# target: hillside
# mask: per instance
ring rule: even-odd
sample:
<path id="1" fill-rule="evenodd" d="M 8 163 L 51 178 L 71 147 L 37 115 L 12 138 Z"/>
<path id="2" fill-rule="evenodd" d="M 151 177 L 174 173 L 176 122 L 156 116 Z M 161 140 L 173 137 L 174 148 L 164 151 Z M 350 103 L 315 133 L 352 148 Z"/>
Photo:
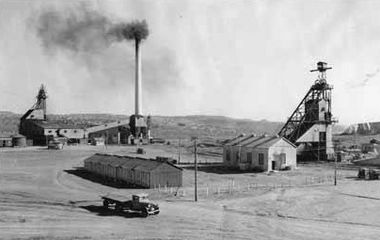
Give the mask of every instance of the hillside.
<path id="1" fill-rule="evenodd" d="M 272 122 L 264 120 L 257 121 L 245 119 L 236 119 L 227 117 L 219 116 L 194 115 L 192 116 L 152 116 L 152 135 L 158 137 L 169 139 L 177 139 L 179 138 L 186 139 L 192 136 L 218 138 L 220 139 L 233 137 L 241 133 L 272 134 L 276 134 L 284 124 L 280 122 Z M 102 124 L 128 118 L 126 115 L 100 114 L 61 114 L 59 115 L 48 115 L 48 119 L 62 123 L 80 125 L 78 126 L 87 127 Z M 0 111 L 0 133 L 16 133 L 18 130 L 19 118 L 23 115 L 10 112 Z M 342 131 L 342 126 L 334 126 L 334 133 Z"/>
<path id="2" fill-rule="evenodd" d="M 351 125 L 344 130 L 343 134 L 346 135 L 360 134 L 361 135 L 371 135 L 380 134 L 380 122 L 368 122 L 366 123 L 360 123 Z"/>

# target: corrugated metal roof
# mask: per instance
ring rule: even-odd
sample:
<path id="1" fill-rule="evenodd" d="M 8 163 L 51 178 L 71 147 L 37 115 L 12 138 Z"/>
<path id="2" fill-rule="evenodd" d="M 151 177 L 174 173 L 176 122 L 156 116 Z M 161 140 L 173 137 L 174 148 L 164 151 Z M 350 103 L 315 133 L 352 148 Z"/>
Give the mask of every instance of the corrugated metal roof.
<path id="1" fill-rule="evenodd" d="M 151 171 L 155 169 L 159 166 L 163 164 L 166 164 L 171 166 L 180 170 L 182 170 L 182 168 L 180 168 L 168 162 L 160 161 L 154 159 L 138 157 L 126 156 L 115 155 L 105 154 L 100 154 L 98 153 L 84 160 L 86 162 L 98 163 L 107 164 L 117 167 L 119 166 L 123 168 L 140 170 L 141 171 Z"/>
<path id="2" fill-rule="evenodd" d="M 224 145 L 228 146 L 233 146 L 238 144 L 242 142 L 255 136 L 254 134 L 251 134 L 247 136 L 239 136 L 235 138 L 229 142 Z"/>
<path id="3" fill-rule="evenodd" d="M 236 146 L 238 145 L 242 147 L 257 148 L 255 147 L 268 148 L 270 147 L 281 139 L 290 144 L 291 146 L 296 147 L 295 145 L 288 141 L 284 138 L 277 136 L 268 136 L 263 135 L 259 136 L 251 136 L 239 142 L 237 142 L 232 146 Z"/>
<path id="4" fill-rule="evenodd" d="M 250 144 L 259 140 L 263 138 L 265 138 L 265 136 L 261 136 L 263 135 L 259 136 L 254 136 L 239 143 L 240 146 L 244 146 Z"/>
<path id="5" fill-rule="evenodd" d="M 276 136 L 266 136 L 259 139 L 258 140 L 251 143 L 245 145 L 244 147 L 252 147 L 250 148 L 259 147 L 264 147 L 264 145 L 265 143 L 265 146 L 269 146 L 274 145 L 272 144 L 280 139 L 280 138 Z"/>
<path id="6" fill-rule="evenodd" d="M 124 126 L 127 127 L 129 126 L 129 120 L 119 120 L 119 121 L 108 123 L 100 125 L 87 128 L 86 131 L 88 133 L 95 133 L 101 131 L 102 131 L 113 128 L 118 127 Z"/>
<path id="7" fill-rule="evenodd" d="M 62 123 L 47 121 L 33 121 L 33 123 L 42 128 L 46 128 L 61 129 L 83 129 L 83 128 L 73 125 L 66 124 Z"/>
<path id="8" fill-rule="evenodd" d="M 273 137 L 271 138 L 267 138 L 261 143 L 255 146 L 257 147 L 264 148 L 268 148 L 275 144 L 276 143 L 282 139 L 279 137 Z"/>
<path id="9" fill-rule="evenodd" d="M 35 124 L 45 129 L 64 129 L 83 129 L 83 128 L 73 125 L 65 124 L 56 122 L 46 121 L 34 121 L 34 125 Z"/>

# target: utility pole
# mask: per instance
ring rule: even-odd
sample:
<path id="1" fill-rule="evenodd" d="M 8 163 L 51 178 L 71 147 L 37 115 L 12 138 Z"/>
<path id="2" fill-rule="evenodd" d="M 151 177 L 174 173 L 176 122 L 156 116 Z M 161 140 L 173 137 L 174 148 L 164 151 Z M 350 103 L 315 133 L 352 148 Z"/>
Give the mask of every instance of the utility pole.
<path id="1" fill-rule="evenodd" d="M 334 156 L 335 165 L 334 172 L 334 184 L 336 187 L 337 183 L 337 158 L 338 157 Z"/>
<path id="2" fill-rule="evenodd" d="M 194 199 L 196 203 L 198 200 L 197 182 L 197 167 L 198 169 L 197 160 L 197 138 L 195 137 L 193 137 L 194 143 L 194 166 L 195 172 L 194 170 L 195 175 L 195 179 L 194 194 Z"/>
<path id="3" fill-rule="evenodd" d="M 181 158 L 181 138 L 179 138 L 178 149 L 178 164 L 180 164 Z"/>

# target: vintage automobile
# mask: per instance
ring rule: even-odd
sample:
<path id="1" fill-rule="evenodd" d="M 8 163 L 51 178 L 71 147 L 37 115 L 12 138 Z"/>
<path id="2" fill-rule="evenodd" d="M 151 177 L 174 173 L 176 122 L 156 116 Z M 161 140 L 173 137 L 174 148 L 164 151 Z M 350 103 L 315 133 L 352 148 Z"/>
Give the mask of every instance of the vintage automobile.
<path id="1" fill-rule="evenodd" d="M 102 196 L 104 209 L 105 208 L 109 209 L 108 208 L 112 207 L 117 211 L 121 211 L 136 212 L 140 214 L 141 216 L 146 217 L 150 215 L 157 215 L 159 212 L 159 206 L 149 201 L 148 196 L 149 195 L 142 193 L 144 194 L 140 194 L 132 195 L 132 200 L 125 200 L 118 196 L 114 197 L 110 196 Z"/>
<path id="2" fill-rule="evenodd" d="M 58 150 L 63 149 L 63 143 L 62 143 L 59 141 L 49 141 L 48 145 L 48 149 L 54 149 Z"/>

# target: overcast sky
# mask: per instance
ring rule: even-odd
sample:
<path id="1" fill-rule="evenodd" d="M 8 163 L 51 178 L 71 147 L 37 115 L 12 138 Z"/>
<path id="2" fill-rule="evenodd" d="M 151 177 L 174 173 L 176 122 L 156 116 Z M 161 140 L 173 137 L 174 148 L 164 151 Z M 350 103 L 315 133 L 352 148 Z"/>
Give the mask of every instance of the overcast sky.
<path id="1" fill-rule="evenodd" d="M 314 69 L 317 61 L 326 61 L 334 68 L 327 73 L 328 82 L 334 85 L 333 96 L 333 114 L 343 124 L 367 121 L 380 121 L 380 1 L 306 1 L 302 0 L 280 1 L 207 0 L 135 1 L 116 0 L 108 1 L 20 1 L 0 0 L 0 109 L 21 113 L 33 105 L 40 83 L 47 85 L 49 113 L 133 113 L 134 59 L 132 42 L 110 40 L 102 35 L 104 29 L 115 23 L 126 22 L 136 19 L 146 19 L 151 33 L 142 46 L 143 78 L 143 113 L 155 115 L 185 115 L 196 114 L 223 115 L 237 118 L 264 119 L 275 121 L 286 121 L 316 78 L 316 73 L 310 73 L 309 69 Z"/>

